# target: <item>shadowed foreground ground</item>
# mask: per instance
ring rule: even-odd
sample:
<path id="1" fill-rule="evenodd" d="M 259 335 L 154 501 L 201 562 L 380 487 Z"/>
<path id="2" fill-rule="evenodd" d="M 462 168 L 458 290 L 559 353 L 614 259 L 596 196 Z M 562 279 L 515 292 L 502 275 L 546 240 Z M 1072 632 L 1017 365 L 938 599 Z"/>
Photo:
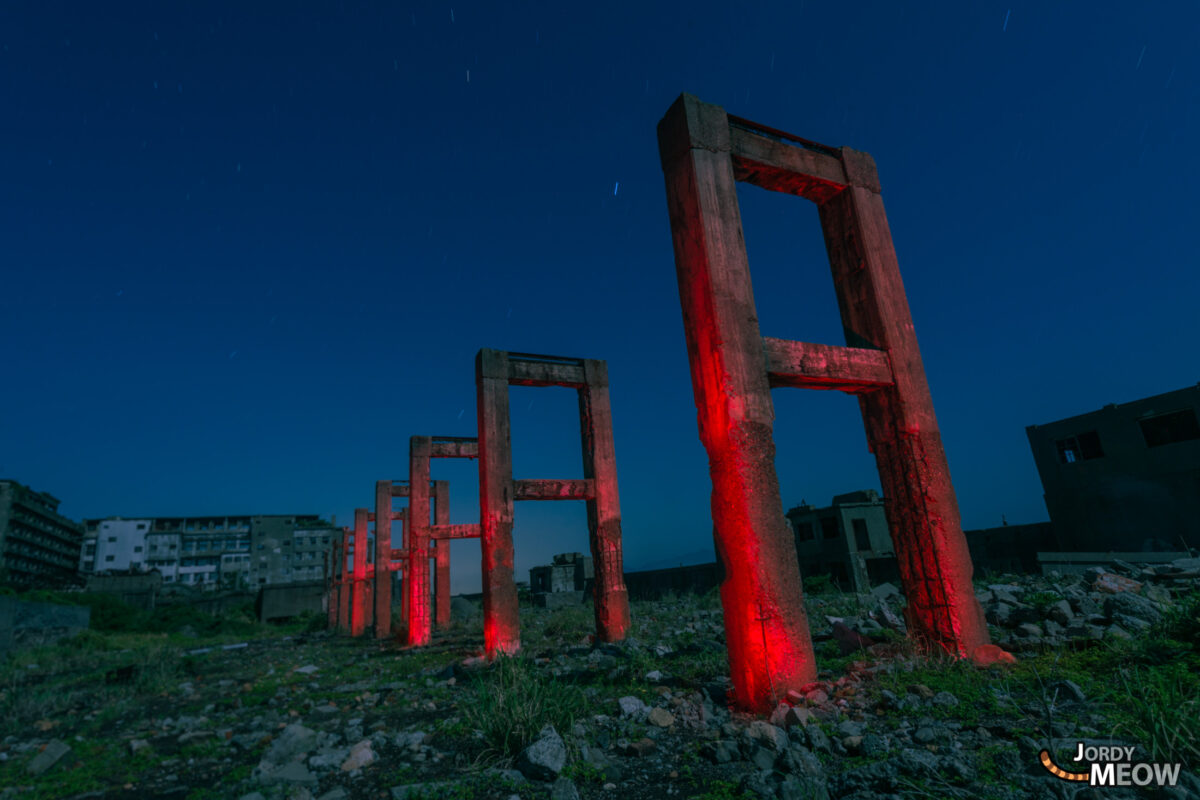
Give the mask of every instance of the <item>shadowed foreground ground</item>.
<path id="1" fill-rule="evenodd" d="M 0 666 L 0 798 L 417 798 L 730 798 L 921 798 L 1200 797 L 1200 782 L 1187 770 L 1174 790 L 1080 789 L 1051 776 L 1037 763 L 1037 751 L 1049 743 L 1065 769 L 1077 740 L 1128 742 L 1138 748 L 1135 760 L 1181 761 L 1200 766 L 1200 627 L 1195 579 L 1153 579 L 1127 597 L 1095 590 L 1094 576 L 1056 579 L 1004 578 L 976 584 L 997 640 L 1019 653 L 1019 663 L 983 669 L 915 656 L 894 626 L 903 598 L 811 593 L 808 602 L 823 680 L 768 721 L 731 714 L 720 700 L 727 685 L 720 610 L 714 597 L 688 597 L 633 604 L 633 637 L 622 645 L 591 645 L 589 607 L 555 612 L 523 608 L 524 655 L 489 667 L 475 658 L 482 641 L 478 620 L 462 622 L 422 650 L 332 636 L 314 618 L 286 628 L 242 627 L 239 635 L 88 633 L 57 646 L 19 653 Z"/>

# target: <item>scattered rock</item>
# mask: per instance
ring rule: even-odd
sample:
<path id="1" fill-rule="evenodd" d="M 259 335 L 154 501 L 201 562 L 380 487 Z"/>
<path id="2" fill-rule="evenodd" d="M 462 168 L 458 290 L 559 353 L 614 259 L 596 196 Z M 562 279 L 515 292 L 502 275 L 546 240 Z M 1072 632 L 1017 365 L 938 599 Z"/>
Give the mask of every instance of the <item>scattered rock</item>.
<path id="1" fill-rule="evenodd" d="M 315 786 L 319 781 L 302 762 L 292 761 L 274 770 L 262 773 L 259 778 L 260 783 L 268 786 L 277 784 Z"/>
<path id="2" fill-rule="evenodd" d="M 638 721 L 644 720 L 649 713 L 649 708 L 641 699 L 634 696 L 626 696 L 618 699 L 621 716 L 631 718 Z"/>
<path id="3" fill-rule="evenodd" d="M 280 764 L 305 755 L 317 747 L 317 732 L 298 723 L 294 723 L 287 726 L 277 739 L 273 741 L 263 757 L 263 761 L 272 764 Z"/>
<path id="4" fill-rule="evenodd" d="M 656 707 L 649 711 L 646 718 L 649 723 L 661 728 L 666 728 L 671 726 L 675 721 L 675 716 L 663 708 Z"/>
<path id="5" fill-rule="evenodd" d="M 564 742 L 552 725 L 546 725 L 541 731 L 537 739 L 520 753 L 515 763 L 515 767 L 528 778 L 535 780 L 548 781 L 554 780 L 566 765 L 567 751 Z"/>
<path id="6" fill-rule="evenodd" d="M 63 742 L 57 739 L 52 739 L 33 759 L 27 766 L 27 771 L 34 775 L 40 775 L 48 771 L 71 753 L 71 748 Z"/>
<path id="7" fill-rule="evenodd" d="M 551 800 L 580 800 L 580 795 L 574 783 L 569 779 L 560 777 L 552 784 L 550 795 Z"/>
<path id="8" fill-rule="evenodd" d="M 369 740 L 362 740 L 352 747 L 348 756 L 339 769 L 344 772 L 349 772 L 354 770 L 361 769 L 374 762 L 377 758 Z"/>

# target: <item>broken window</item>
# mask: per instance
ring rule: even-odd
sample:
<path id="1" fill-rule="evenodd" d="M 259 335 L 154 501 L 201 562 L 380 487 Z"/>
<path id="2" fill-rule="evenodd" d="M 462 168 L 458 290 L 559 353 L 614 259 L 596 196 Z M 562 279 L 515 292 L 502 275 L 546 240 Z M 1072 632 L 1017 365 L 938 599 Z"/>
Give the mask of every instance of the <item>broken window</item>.
<path id="1" fill-rule="evenodd" d="M 1182 441 L 1200 439 L 1200 426 L 1194 409 L 1189 408 L 1178 411 L 1152 416 L 1138 421 L 1148 447 L 1156 447 Z"/>
<path id="2" fill-rule="evenodd" d="M 1056 447 L 1060 463 L 1068 464 L 1103 457 L 1104 453 L 1097 431 L 1088 431 L 1056 441 Z"/>

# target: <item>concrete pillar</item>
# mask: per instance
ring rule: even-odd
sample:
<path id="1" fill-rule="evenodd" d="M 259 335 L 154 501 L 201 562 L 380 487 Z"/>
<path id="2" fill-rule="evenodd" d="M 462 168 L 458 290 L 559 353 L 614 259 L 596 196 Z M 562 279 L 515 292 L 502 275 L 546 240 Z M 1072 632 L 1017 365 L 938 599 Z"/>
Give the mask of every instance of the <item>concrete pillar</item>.
<path id="1" fill-rule="evenodd" d="M 506 353 L 483 348 L 476 356 L 476 369 L 483 601 L 485 651 L 489 659 L 501 654 L 514 654 L 520 647 L 517 593 L 514 578 L 514 558 L 512 537 L 514 506 L 508 387 L 508 358 Z"/>
<path id="2" fill-rule="evenodd" d="M 367 610 L 366 593 L 368 550 L 368 508 L 356 508 L 354 514 L 354 545 L 350 632 L 353 637 L 360 637 L 365 632 Z"/>
<path id="3" fill-rule="evenodd" d="M 405 640 L 407 643 L 407 636 L 409 600 L 408 593 L 408 564 L 407 557 L 402 557 L 397 565 L 400 576 L 400 617 L 405 627 Z M 410 540 L 409 529 L 410 510 L 406 507 L 401 512 L 401 516 L 398 521 L 400 526 L 401 549 L 406 552 Z"/>
<path id="4" fill-rule="evenodd" d="M 430 540 L 431 531 L 430 462 L 432 455 L 432 436 L 412 436 L 410 440 L 409 497 L 409 534 L 407 579 L 408 613 L 408 644 L 412 646 L 426 646 L 432 642 L 432 624 L 430 584 Z"/>
<path id="5" fill-rule="evenodd" d="M 448 628 L 451 622 L 450 609 L 450 540 L 442 539 L 434 543 L 435 565 L 435 625 L 440 631 Z M 449 512 L 448 481 L 440 480 L 434 482 L 434 525 L 449 525 Z"/>
<path id="6" fill-rule="evenodd" d="M 607 367 L 603 360 L 584 360 L 585 385 L 578 390 L 583 458 L 584 478 L 594 480 L 594 498 L 586 501 L 590 543 L 594 566 L 594 605 L 597 635 L 601 641 L 612 642 L 624 639 L 630 623 L 627 589 L 624 585 L 620 510 Z"/>
<path id="7" fill-rule="evenodd" d="M 700 435 L 709 457 L 716 547 L 725 575 L 721 590 L 732 682 L 738 707 L 768 712 L 789 691 L 814 681 L 817 675 L 793 537 L 785 518 L 774 464 L 773 409 L 744 244 L 732 161 L 729 122 L 723 109 L 683 96 L 670 108 L 658 128 L 675 254 L 678 280 Z"/>
<path id="8" fill-rule="evenodd" d="M 392 585 L 391 560 L 391 525 L 392 491 L 390 479 L 376 482 L 375 513 L 375 583 L 374 602 L 375 638 L 380 639 L 390 638 L 391 628 Z"/>
<path id="9" fill-rule="evenodd" d="M 351 592 L 350 577 L 347 566 L 347 562 L 351 546 L 351 536 L 349 528 L 343 527 L 342 545 L 340 549 L 338 570 L 339 574 L 338 609 L 338 629 L 342 632 L 350 632 L 350 618 Z"/>
<path id="10" fill-rule="evenodd" d="M 337 601 L 338 588 L 337 559 L 340 548 L 338 542 L 332 542 L 328 551 L 324 554 L 325 566 L 324 571 L 326 578 L 327 593 L 326 594 L 327 626 L 329 630 L 337 630 Z"/>
<path id="11" fill-rule="evenodd" d="M 912 638 L 965 658 L 990 641 L 985 620 L 972 585 L 973 566 L 962 529 L 958 506 L 878 184 L 874 162 L 868 154 L 841 149 L 851 186 L 819 206 L 820 217 L 845 329 L 874 347 L 889 353 L 894 385 L 858 396 L 870 449 L 875 455 L 885 499 L 885 507 L 907 602 L 906 616 Z"/>

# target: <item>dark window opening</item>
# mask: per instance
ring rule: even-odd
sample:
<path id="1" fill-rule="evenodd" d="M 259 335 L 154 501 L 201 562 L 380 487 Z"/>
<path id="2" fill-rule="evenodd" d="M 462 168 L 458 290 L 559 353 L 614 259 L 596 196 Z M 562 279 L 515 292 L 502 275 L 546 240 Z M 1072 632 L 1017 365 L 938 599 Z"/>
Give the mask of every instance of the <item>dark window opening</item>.
<path id="1" fill-rule="evenodd" d="M 1057 440 L 1056 445 L 1059 461 L 1066 464 L 1103 457 L 1104 453 L 1097 431 L 1087 431 L 1073 437 Z"/>
<path id="2" fill-rule="evenodd" d="M 1200 428 L 1195 411 L 1191 408 L 1159 415 L 1140 420 L 1139 424 L 1148 447 L 1156 447 L 1182 441 L 1200 439 Z"/>
<path id="3" fill-rule="evenodd" d="M 865 519 L 857 518 L 852 520 L 852 522 L 855 538 L 856 549 L 863 552 L 871 550 L 870 539 Z"/>
<path id="4" fill-rule="evenodd" d="M 796 523 L 796 536 L 797 542 L 802 542 L 814 540 L 815 535 L 812 523 L 807 521 Z"/>
<path id="5" fill-rule="evenodd" d="M 821 523 L 823 538 L 828 539 L 836 538 L 838 534 L 838 527 L 836 518 L 832 517 L 828 517 L 821 520 Z"/>

